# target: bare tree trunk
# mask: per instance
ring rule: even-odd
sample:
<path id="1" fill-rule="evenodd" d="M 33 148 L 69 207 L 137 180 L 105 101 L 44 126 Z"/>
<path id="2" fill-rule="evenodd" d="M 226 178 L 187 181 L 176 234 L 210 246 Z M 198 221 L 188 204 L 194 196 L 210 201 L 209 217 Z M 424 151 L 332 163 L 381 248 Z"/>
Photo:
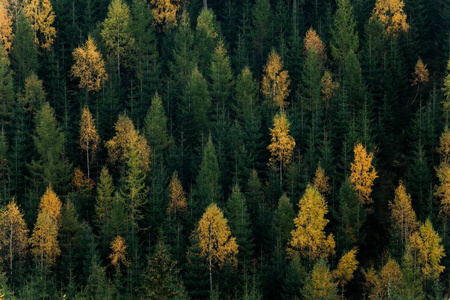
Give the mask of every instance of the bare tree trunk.
<path id="1" fill-rule="evenodd" d="M 208 246 L 209 258 L 209 268 L 210 286 L 210 297 L 212 294 L 213 289 L 212 274 L 212 263 L 211 246 L 211 227 L 210 225 L 209 232 L 209 242 Z M 205 1 L 207 0 L 203 0 Z"/>
<path id="2" fill-rule="evenodd" d="M 207 2 L 207 0 L 203 0 L 203 5 L 204 9 L 208 9 Z"/>

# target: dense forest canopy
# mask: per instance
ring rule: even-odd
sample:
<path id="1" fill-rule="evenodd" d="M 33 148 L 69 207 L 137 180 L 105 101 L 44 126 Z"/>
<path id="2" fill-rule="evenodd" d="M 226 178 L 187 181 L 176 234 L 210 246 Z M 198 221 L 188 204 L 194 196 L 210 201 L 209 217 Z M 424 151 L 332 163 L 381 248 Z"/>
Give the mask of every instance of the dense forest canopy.
<path id="1" fill-rule="evenodd" d="M 0 299 L 443 299 L 450 294 L 450 69 L 450 0 L 13 0 L 0 0 Z"/>

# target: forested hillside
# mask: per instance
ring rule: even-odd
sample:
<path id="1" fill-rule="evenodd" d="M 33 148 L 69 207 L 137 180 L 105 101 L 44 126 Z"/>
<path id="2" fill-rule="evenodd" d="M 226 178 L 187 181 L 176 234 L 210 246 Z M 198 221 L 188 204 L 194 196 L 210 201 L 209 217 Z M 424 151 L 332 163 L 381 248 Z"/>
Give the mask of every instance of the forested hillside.
<path id="1" fill-rule="evenodd" d="M 450 61 L 450 0 L 0 0 L 0 299 L 444 299 L 450 295 Z"/>

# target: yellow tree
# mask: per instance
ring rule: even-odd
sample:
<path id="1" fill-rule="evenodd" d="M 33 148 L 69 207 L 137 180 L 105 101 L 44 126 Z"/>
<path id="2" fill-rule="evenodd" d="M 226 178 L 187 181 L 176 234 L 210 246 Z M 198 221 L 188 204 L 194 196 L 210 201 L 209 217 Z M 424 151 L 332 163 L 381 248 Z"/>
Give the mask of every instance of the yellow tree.
<path id="1" fill-rule="evenodd" d="M 438 278 L 440 274 L 444 271 L 445 267 L 439 264 L 445 255 L 444 248 L 441 244 L 442 240 L 437 232 L 434 231 L 431 221 L 428 220 L 420 226 L 418 231 L 414 232 L 411 236 L 409 246 L 414 255 L 423 275 L 427 279 L 434 278 Z"/>
<path id="2" fill-rule="evenodd" d="M 330 72 L 325 70 L 324 74 L 321 79 L 322 91 L 322 100 L 324 104 L 325 107 L 328 108 L 330 104 L 329 101 L 338 87 L 340 86 L 337 82 L 334 82 Z"/>
<path id="3" fill-rule="evenodd" d="M 8 260 L 9 262 L 10 276 L 13 272 L 13 260 L 17 257 L 22 257 L 25 255 L 28 243 L 28 230 L 22 214 L 14 199 L 13 199 L 1 213 L 0 218 L 0 249 L 2 252 L 2 257 L 4 261 Z"/>
<path id="4" fill-rule="evenodd" d="M 324 300 L 337 299 L 337 284 L 333 280 L 332 274 L 329 269 L 324 260 L 319 260 L 314 266 L 310 278 L 308 279 L 302 292 L 304 299 L 309 300 Z"/>
<path id="5" fill-rule="evenodd" d="M 99 146 L 100 140 L 99 136 L 96 129 L 93 118 L 90 112 L 88 107 L 84 107 L 82 113 L 80 124 L 80 137 L 79 141 L 81 149 L 86 152 L 86 158 L 88 178 L 90 179 L 90 152 L 92 153 L 92 157 L 94 158 Z"/>
<path id="6" fill-rule="evenodd" d="M 61 210 L 62 204 L 60 200 L 54 191 L 53 191 L 51 186 L 46 189 L 46 191 L 44 194 L 41 198 L 39 208 L 40 211 L 46 211 L 54 222 L 59 226 L 61 221 Z"/>
<path id="7" fill-rule="evenodd" d="M 154 20 L 154 24 L 158 27 L 163 31 L 173 26 L 177 26 L 177 13 L 181 7 L 182 1 L 180 0 L 151 0 L 150 2 L 152 6 L 152 11 Z"/>
<path id="8" fill-rule="evenodd" d="M 446 75 L 444 79 L 444 83 L 443 90 L 445 98 L 442 104 L 443 104 L 442 110 L 444 111 L 445 115 L 446 124 L 448 127 L 448 114 L 450 110 L 450 57 L 447 63 L 446 74 Z"/>
<path id="9" fill-rule="evenodd" d="M 371 199 L 372 188 L 374 181 L 377 177 L 377 173 L 372 165 L 373 153 L 368 154 L 364 146 L 360 142 L 354 147 L 354 161 L 351 165 L 351 174 L 349 178 L 353 185 L 355 190 L 358 194 L 359 199 L 361 200 L 363 204 L 369 204 L 373 202 L 373 199 Z"/>
<path id="10" fill-rule="evenodd" d="M 402 243 L 406 244 L 409 239 L 410 235 L 417 229 L 418 225 L 415 212 L 412 207 L 411 200 L 411 196 L 407 194 L 406 189 L 402 181 L 400 181 L 398 186 L 395 191 L 395 197 L 393 202 L 389 203 L 389 206 L 391 210 L 391 217 L 393 228 L 400 235 Z"/>
<path id="11" fill-rule="evenodd" d="M 423 63 L 422 59 L 419 58 L 415 66 L 414 72 L 412 73 L 411 86 L 417 86 L 417 90 L 416 95 L 413 101 L 413 103 L 419 94 L 420 88 L 421 85 L 425 85 L 429 80 L 429 72 L 427 68 L 427 65 Z"/>
<path id="12" fill-rule="evenodd" d="M 105 144 L 108 151 L 110 163 L 123 162 L 132 150 L 136 150 L 140 164 L 143 170 L 148 171 L 150 167 L 150 150 L 146 138 L 137 131 L 135 129 L 131 119 L 124 115 L 120 115 L 117 122 L 115 124 L 115 129 L 116 133 L 114 137 Z"/>
<path id="13" fill-rule="evenodd" d="M 329 179 L 328 175 L 327 177 L 324 170 L 319 163 L 319 164 L 316 170 L 315 176 L 313 180 L 313 184 L 316 189 L 323 195 L 330 193 Z"/>
<path id="14" fill-rule="evenodd" d="M 345 286 L 349 281 L 353 279 L 354 275 L 353 275 L 357 268 L 359 263 L 356 259 L 357 249 L 358 248 L 354 248 L 342 256 L 338 263 L 337 268 L 333 272 L 333 276 L 338 282 L 341 287 L 343 293 Z"/>
<path id="15" fill-rule="evenodd" d="M 434 195 L 440 198 L 440 213 L 446 217 L 450 216 L 450 132 L 446 126 L 440 138 L 440 145 L 438 151 L 441 157 L 441 162 L 439 166 L 436 170 L 437 176 L 439 180 L 439 184 L 436 188 Z"/>
<path id="16" fill-rule="evenodd" d="M 283 111 L 288 103 L 285 101 L 288 96 L 290 92 L 289 88 L 290 82 L 288 72 L 285 70 L 283 70 L 283 63 L 279 55 L 273 49 L 268 58 L 267 63 L 264 67 L 264 73 L 262 81 L 262 86 L 261 91 L 268 101 L 272 101 L 276 105 Z"/>
<path id="17" fill-rule="evenodd" d="M 306 32 L 306 34 L 304 40 L 304 50 L 306 54 L 313 52 L 316 53 L 320 60 L 323 62 L 326 60 L 325 44 L 322 41 L 315 30 L 311 28 Z"/>
<path id="18" fill-rule="evenodd" d="M 199 222 L 196 231 L 196 233 L 201 251 L 200 255 L 206 258 L 208 263 L 210 282 L 210 292 L 213 288 L 212 273 L 213 264 L 218 266 L 220 269 L 226 262 L 230 262 L 235 265 L 237 263 L 236 256 L 238 252 L 238 246 L 234 237 L 231 236 L 231 232 L 222 211 L 218 208 L 216 204 L 212 203 L 207 208 Z"/>
<path id="19" fill-rule="evenodd" d="M 365 285 L 367 289 L 369 294 L 368 299 L 392 299 L 392 296 L 399 290 L 402 280 L 403 276 L 399 264 L 393 259 L 390 257 L 378 275 L 372 267 L 365 274 Z"/>
<path id="20" fill-rule="evenodd" d="M 330 221 L 324 217 L 328 212 L 328 208 L 324 198 L 317 190 L 315 187 L 309 184 L 306 189 L 305 193 L 300 200 L 298 205 L 300 209 L 297 216 L 294 220 L 295 228 L 291 233 L 291 238 L 289 241 L 287 250 L 289 254 L 299 254 L 300 257 L 305 257 L 314 260 L 327 257 L 335 252 L 335 242 L 332 234 L 326 235 L 325 228 Z"/>
<path id="21" fill-rule="evenodd" d="M 271 144 L 266 148 L 270 151 L 271 155 L 269 162 L 269 164 L 279 163 L 280 182 L 280 186 L 282 186 L 282 170 L 287 167 L 291 160 L 296 143 L 292 136 L 290 134 L 290 124 L 284 112 L 281 112 L 274 116 L 274 124 L 271 130 Z"/>
<path id="22" fill-rule="evenodd" d="M 55 19 L 55 15 L 53 11 L 51 1 L 49 0 L 24 0 L 24 12 L 33 28 L 35 37 L 35 43 L 41 46 L 45 50 L 49 51 L 53 43 L 56 36 L 56 30 L 53 25 Z"/>
<path id="23" fill-rule="evenodd" d="M 376 0 L 375 7 L 372 12 L 371 20 L 377 19 L 384 26 L 386 34 L 396 37 L 400 32 L 404 32 L 408 31 L 409 27 L 406 21 L 407 16 L 403 10 L 404 6 L 404 2 L 401 0 Z"/>
<path id="24" fill-rule="evenodd" d="M 118 234 L 112 242 L 110 247 L 112 251 L 109 256 L 112 265 L 118 270 L 120 270 L 120 265 L 127 267 L 129 266 L 129 263 L 126 258 L 127 254 L 127 247 L 124 239 L 119 235 Z"/>
<path id="25" fill-rule="evenodd" d="M 3 45 L 3 49 L 7 54 L 10 51 L 12 44 L 13 33 L 12 28 L 12 17 L 9 12 L 6 6 L 6 5 L 1 2 L 0 3 L 0 41 Z"/>
<path id="26" fill-rule="evenodd" d="M 172 176 L 169 186 L 170 191 L 169 192 L 169 199 L 168 212 L 173 213 L 177 216 L 185 212 L 187 208 L 187 200 L 185 191 L 183 189 L 181 182 L 178 177 L 178 173 L 175 171 Z"/>
<path id="27" fill-rule="evenodd" d="M 79 87 L 88 89 L 86 91 L 96 92 L 100 90 L 103 83 L 105 83 L 108 78 L 105 67 L 105 63 L 101 54 L 90 34 L 85 44 L 76 48 L 73 52 L 73 56 L 75 62 L 71 69 L 71 74 L 80 80 Z"/>

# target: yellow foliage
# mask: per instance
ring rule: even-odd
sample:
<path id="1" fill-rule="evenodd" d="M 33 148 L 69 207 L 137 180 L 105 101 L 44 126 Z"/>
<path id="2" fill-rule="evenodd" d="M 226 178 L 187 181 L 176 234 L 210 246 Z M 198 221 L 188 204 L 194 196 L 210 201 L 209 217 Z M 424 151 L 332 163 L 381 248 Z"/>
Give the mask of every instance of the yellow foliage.
<path id="1" fill-rule="evenodd" d="M 55 220 L 53 219 L 48 211 L 44 209 L 41 209 L 38 216 L 32 235 L 29 242 L 32 248 L 31 251 L 32 255 L 41 261 L 41 265 L 45 262 L 50 265 L 54 264 L 57 258 L 61 253 L 58 242 L 57 238 L 58 234 L 59 226 Z"/>
<path id="2" fill-rule="evenodd" d="M 358 194 L 359 199 L 361 200 L 363 204 L 369 204 L 373 202 L 373 199 L 371 199 L 372 188 L 374 180 L 378 177 L 377 173 L 372 165 L 373 153 L 368 154 L 364 146 L 360 142 L 354 147 L 354 161 L 351 165 L 351 174 L 349 178 Z"/>
<path id="3" fill-rule="evenodd" d="M 290 163 L 296 143 L 292 136 L 290 134 L 290 129 L 289 131 L 290 124 L 284 112 L 282 112 L 277 114 L 274 118 L 274 125 L 271 131 L 271 144 L 267 148 L 271 154 L 270 161 L 270 165 L 276 162 L 280 162 L 280 169 L 284 168 Z"/>
<path id="4" fill-rule="evenodd" d="M 306 33 L 304 40 L 304 50 L 306 54 L 313 52 L 317 54 L 321 61 L 326 61 L 325 45 L 320 38 L 317 33 L 314 29 L 310 28 Z"/>
<path id="5" fill-rule="evenodd" d="M 12 269 L 12 260 L 18 256 L 24 256 L 26 252 L 28 243 L 28 229 L 23 217 L 23 215 L 20 211 L 14 199 L 13 199 L 1 213 L 0 218 L 0 250 L 2 250 L 2 258 L 4 261 L 9 260 L 10 265 L 10 269 Z"/>
<path id="6" fill-rule="evenodd" d="M 420 84 L 424 84 L 428 82 L 429 80 L 429 72 L 427 68 L 427 65 L 423 63 L 423 61 L 419 58 L 415 66 L 415 70 L 412 74 L 411 86 L 414 86 Z"/>
<path id="7" fill-rule="evenodd" d="M 0 2 L 0 42 L 3 43 L 3 48 L 6 53 L 10 53 L 9 52 L 12 46 L 13 31 L 12 30 L 12 17 L 9 12 L 5 4 L 4 4 Z"/>
<path id="8" fill-rule="evenodd" d="M 81 149 L 87 152 L 92 151 L 90 152 L 94 153 L 98 150 L 98 146 L 100 142 L 100 138 L 98 134 L 91 114 L 88 108 L 84 106 L 82 113 L 80 124 L 80 139 L 79 141 Z"/>
<path id="9" fill-rule="evenodd" d="M 311 278 L 306 282 L 305 287 L 303 291 L 303 295 L 305 299 L 325 300 L 326 299 L 336 299 L 337 289 L 337 284 L 333 281 L 333 277 L 330 271 L 325 262 L 322 260 L 315 264 L 311 274 Z"/>
<path id="10" fill-rule="evenodd" d="M 109 256 L 112 265 L 117 268 L 120 267 L 121 264 L 128 268 L 129 264 L 129 263 L 126 258 L 127 252 L 127 247 L 125 243 L 125 240 L 119 235 L 117 235 L 111 244 L 110 248 L 111 248 L 112 252 Z"/>
<path id="11" fill-rule="evenodd" d="M 412 207 L 411 200 L 411 196 L 406 193 L 406 188 L 401 180 L 399 184 L 395 191 L 395 197 L 394 201 L 389 204 L 392 214 L 391 216 L 393 228 L 400 234 L 402 242 L 405 243 L 407 242 L 411 234 L 417 229 L 418 225 L 415 212 Z"/>
<path id="12" fill-rule="evenodd" d="M 55 15 L 53 11 L 51 1 L 49 0 L 24 0 L 24 12 L 28 19 L 34 31 L 35 35 L 35 43 L 41 46 L 45 50 L 49 51 L 53 43 L 56 36 L 56 29 L 52 26 L 55 19 Z"/>
<path id="13" fill-rule="evenodd" d="M 93 190 L 94 186 L 94 181 L 91 179 L 87 178 L 85 174 L 83 173 L 81 169 L 77 168 L 75 168 L 74 172 L 73 183 L 77 190 L 85 192 L 89 192 Z"/>
<path id="14" fill-rule="evenodd" d="M 404 2 L 401 0 L 376 0 L 375 8 L 373 9 L 372 14 L 371 20 L 375 19 L 384 25 L 386 34 L 396 37 L 400 32 L 404 32 L 408 31 L 410 27 L 406 21 L 407 17 L 403 9 L 404 7 Z"/>
<path id="15" fill-rule="evenodd" d="M 108 151 L 109 160 L 113 163 L 119 162 L 123 162 L 131 150 L 137 150 L 141 167 L 146 171 L 148 171 L 150 167 L 150 150 L 146 138 L 137 131 L 136 131 L 132 122 L 126 115 L 120 115 L 115 125 L 116 135 L 110 140 L 106 142 L 106 147 Z"/>
<path id="16" fill-rule="evenodd" d="M 196 233 L 198 234 L 199 246 L 201 250 L 201 256 L 205 257 L 211 264 L 217 264 L 221 268 L 225 262 L 237 263 L 236 256 L 238 252 L 238 246 L 234 237 L 231 236 L 231 232 L 222 211 L 214 203 L 209 205 L 198 224 Z"/>
<path id="17" fill-rule="evenodd" d="M 419 231 L 414 232 L 411 236 L 409 246 L 415 255 L 418 264 L 424 277 L 427 279 L 434 278 L 438 278 L 440 274 L 444 271 L 445 267 L 440 264 L 441 260 L 445 255 L 444 248 L 441 244 L 442 239 L 440 237 L 434 230 L 431 222 L 428 219 L 424 224 L 420 226 Z"/>
<path id="18" fill-rule="evenodd" d="M 80 79 L 79 88 L 88 88 L 88 91 L 93 91 L 97 92 L 101 89 L 101 85 L 107 81 L 108 77 L 105 67 L 105 63 L 101 54 L 91 36 L 89 35 L 85 44 L 76 48 L 73 52 L 73 56 L 75 62 L 71 69 L 72 76 Z"/>
<path id="19" fill-rule="evenodd" d="M 308 185 L 304 195 L 299 202 L 299 210 L 298 215 L 294 220 L 296 228 L 291 233 L 291 238 L 288 244 L 288 248 L 287 250 L 289 254 L 299 254 L 300 257 L 308 257 L 309 259 L 316 260 L 322 258 L 326 258 L 335 252 L 335 242 L 332 234 L 326 235 L 325 228 L 329 221 L 325 216 L 328 212 L 328 207 L 323 197 L 312 185 Z"/>
<path id="20" fill-rule="evenodd" d="M 41 197 L 39 208 L 40 211 L 44 211 L 48 213 L 51 218 L 51 220 L 55 222 L 58 226 L 60 225 L 61 217 L 61 210 L 62 204 L 60 200 L 52 189 L 50 185 L 46 190 L 45 194 Z"/>
<path id="21" fill-rule="evenodd" d="M 264 72 L 261 91 L 268 100 L 273 101 L 282 111 L 289 104 L 285 101 L 291 91 L 288 88 L 290 84 L 289 76 L 287 71 L 283 69 L 283 63 L 279 55 L 278 55 L 273 49 L 269 55 L 267 63 L 264 67 Z"/>
<path id="22" fill-rule="evenodd" d="M 438 151 L 441 156 L 441 161 L 446 163 L 450 163 L 450 133 L 447 127 L 445 127 L 444 131 L 441 136 L 440 139 L 440 145 L 438 149 Z"/>
<path id="23" fill-rule="evenodd" d="M 437 176 L 439 180 L 439 184 L 436 188 L 434 195 L 440 198 L 440 213 L 446 216 L 450 216 L 450 163 L 442 162 L 436 170 Z"/>
<path id="24" fill-rule="evenodd" d="M 170 190 L 169 194 L 169 198 L 170 200 L 168 208 L 168 212 L 174 213 L 176 215 L 184 212 L 187 208 L 187 201 L 186 194 L 183 189 L 181 182 L 178 177 L 178 173 L 175 171 L 171 179 L 169 186 Z"/>
<path id="25" fill-rule="evenodd" d="M 321 79 L 322 91 L 322 99 L 325 104 L 326 107 L 330 106 L 329 105 L 328 101 L 330 100 L 333 95 L 335 91 L 339 86 L 339 83 L 333 81 L 331 74 L 329 71 L 325 71 L 324 74 Z"/>
<path id="26" fill-rule="evenodd" d="M 368 299 L 390 299 L 390 295 L 393 295 L 395 291 L 399 290 L 402 280 L 402 274 L 401 269 L 398 263 L 393 259 L 389 258 L 385 265 L 378 275 L 375 270 L 371 267 L 365 274 L 365 286 L 369 293 Z"/>
<path id="27" fill-rule="evenodd" d="M 150 2 L 153 7 L 152 10 L 155 25 L 159 25 L 163 32 L 168 28 L 173 26 L 177 26 L 177 13 L 181 7 L 182 1 L 180 0 L 151 0 Z"/>
<path id="28" fill-rule="evenodd" d="M 330 191 L 330 187 L 328 181 L 329 181 L 329 177 L 325 175 L 325 172 L 321 165 L 319 164 L 317 169 L 315 175 L 313 182 L 315 188 L 323 195 L 328 194 Z"/>
<path id="29" fill-rule="evenodd" d="M 359 264 L 357 260 L 356 261 L 357 248 L 354 248 L 348 252 L 340 259 L 336 269 L 333 272 L 333 277 L 338 281 L 339 285 L 343 288 L 349 281 L 353 279 L 354 275 L 353 274 L 356 270 Z"/>

